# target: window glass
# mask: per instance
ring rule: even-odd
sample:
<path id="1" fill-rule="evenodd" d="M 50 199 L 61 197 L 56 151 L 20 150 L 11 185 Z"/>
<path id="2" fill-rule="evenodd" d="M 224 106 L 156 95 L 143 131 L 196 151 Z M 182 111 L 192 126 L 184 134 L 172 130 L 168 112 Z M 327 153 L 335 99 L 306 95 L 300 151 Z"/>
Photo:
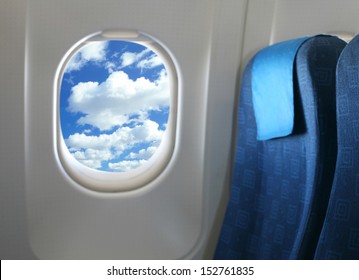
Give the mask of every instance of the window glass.
<path id="1" fill-rule="evenodd" d="M 65 67 L 60 88 L 60 120 L 62 133 L 66 146 L 73 157 L 82 164 L 93 169 L 110 172 L 126 172 L 145 164 L 155 153 L 165 133 L 168 121 L 170 100 L 170 89 L 168 75 L 163 62 L 158 54 L 143 45 L 128 41 L 111 40 L 107 41 L 88 42 L 73 55 Z"/>

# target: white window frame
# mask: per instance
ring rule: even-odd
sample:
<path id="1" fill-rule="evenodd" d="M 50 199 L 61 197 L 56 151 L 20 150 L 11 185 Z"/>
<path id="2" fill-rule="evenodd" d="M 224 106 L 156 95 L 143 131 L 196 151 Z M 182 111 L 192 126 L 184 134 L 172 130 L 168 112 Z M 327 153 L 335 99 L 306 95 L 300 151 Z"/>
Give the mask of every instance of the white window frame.
<path id="1" fill-rule="evenodd" d="M 178 86 L 178 77 L 174 61 L 168 50 L 157 40 L 151 36 L 137 31 L 126 31 L 108 30 L 106 31 L 98 32 L 88 36 L 79 41 L 69 49 L 60 62 L 56 72 L 54 84 L 54 125 L 55 153 L 59 164 L 69 176 L 73 180 L 83 187 L 100 192 L 122 192 L 136 189 L 145 186 L 159 176 L 169 163 L 174 150 L 176 135 L 177 106 Z M 60 111 L 60 96 L 61 85 L 66 67 L 71 58 L 87 43 L 97 41 L 107 41 L 118 40 L 133 42 L 142 45 L 156 53 L 161 58 L 166 69 L 169 80 L 170 87 L 170 107 L 168 121 L 165 133 L 157 150 L 149 160 L 138 168 L 125 172 L 109 172 L 93 169 L 82 164 L 72 156 L 65 143 L 61 128 Z"/>

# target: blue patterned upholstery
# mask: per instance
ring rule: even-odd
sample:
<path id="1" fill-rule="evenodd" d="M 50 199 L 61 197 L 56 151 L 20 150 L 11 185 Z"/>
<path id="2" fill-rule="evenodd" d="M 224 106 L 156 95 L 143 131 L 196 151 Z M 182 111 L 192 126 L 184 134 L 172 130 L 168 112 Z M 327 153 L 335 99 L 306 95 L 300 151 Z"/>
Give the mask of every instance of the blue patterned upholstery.
<path id="1" fill-rule="evenodd" d="M 334 172 L 336 157 L 335 94 L 335 69 L 338 57 L 345 43 L 337 38 L 329 36 L 317 36 L 307 40 L 299 49 L 296 57 L 294 71 L 294 129 L 292 134 L 286 137 L 262 141 L 256 140 L 256 123 L 253 110 L 251 84 L 253 59 L 247 66 L 243 76 L 238 115 L 238 136 L 230 197 L 214 259 L 307 259 L 313 258 L 325 214 Z"/>
<path id="2" fill-rule="evenodd" d="M 329 202 L 328 211 L 326 216 L 315 257 L 317 259 L 359 259 L 359 36 L 356 36 L 347 46 L 343 51 L 338 62 L 337 71 L 337 117 L 338 139 L 338 155 L 335 176 Z"/>

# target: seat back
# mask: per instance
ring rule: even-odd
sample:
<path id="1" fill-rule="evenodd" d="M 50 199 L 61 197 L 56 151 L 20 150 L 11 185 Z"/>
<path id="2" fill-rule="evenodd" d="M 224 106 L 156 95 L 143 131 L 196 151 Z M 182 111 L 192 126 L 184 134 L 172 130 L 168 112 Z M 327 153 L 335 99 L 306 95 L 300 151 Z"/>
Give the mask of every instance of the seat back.
<path id="1" fill-rule="evenodd" d="M 359 259 L 359 36 L 356 36 L 344 49 L 339 59 L 337 67 L 337 118 L 338 140 L 338 156 L 332 190 L 330 197 L 327 213 L 316 252 L 315 259 Z"/>
<path id="2" fill-rule="evenodd" d="M 265 140 L 257 140 L 257 118 L 254 110 L 253 75 L 253 69 L 258 53 L 248 64 L 243 75 L 238 116 L 238 133 L 235 160 L 229 201 L 215 254 L 215 259 L 284 259 L 313 258 L 314 253 L 325 214 L 333 177 L 336 159 L 335 92 L 335 70 L 338 57 L 346 43 L 335 37 L 321 35 L 304 40 L 297 49 L 296 55 L 290 63 L 294 66 L 291 74 L 293 79 L 292 86 L 294 110 L 293 128 L 289 135 Z M 286 82 L 287 78 L 279 76 L 274 82 L 281 83 Z M 269 117 L 276 112 L 276 108 L 272 108 Z M 287 53 L 282 50 L 279 55 Z"/>

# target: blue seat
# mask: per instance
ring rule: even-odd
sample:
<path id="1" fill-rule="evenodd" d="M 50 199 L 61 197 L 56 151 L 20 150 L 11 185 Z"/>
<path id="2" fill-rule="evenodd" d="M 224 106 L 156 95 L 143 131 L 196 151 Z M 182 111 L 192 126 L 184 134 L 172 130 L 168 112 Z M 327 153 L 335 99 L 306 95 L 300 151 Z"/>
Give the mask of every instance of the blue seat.
<path id="1" fill-rule="evenodd" d="M 356 36 L 344 49 L 339 59 L 337 67 L 337 119 L 338 141 L 338 156 L 334 180 L 327 213 L 318 245 L 315 256 L 316 259 L 359 259 L 359 36 Z"/>
<path id="2" fill-rule="evenodd" d="M 214 259 L 309 259 L 313 258 L 326 211 L 334 173 L 337 150 L 335 118 L 335 72 L 338 56 L 346 44 L 336 37 L 320 35 L 304 40 L 297 49 L 296 54 L 288 63 L 292 63 L 292 80 L 293 128 L 283 135 L 273 134 L 274 138 L 262 137 L 261 141 L 257 125 L 258 117 L 254 112 L 253 73 L 258 53 L 248 64 L 243 75 L 238 116 L 238 132 L 230 196 Z M 270 118 L 277 108 L 272 108 L 268 116 L 261 119 Z M 282 83 L 283 77 L 279 76 L 276 82 Z M 286 54 L 283 49 L 279 55 Z M 260 82 L 263 77 L 255 78 Z"/>

